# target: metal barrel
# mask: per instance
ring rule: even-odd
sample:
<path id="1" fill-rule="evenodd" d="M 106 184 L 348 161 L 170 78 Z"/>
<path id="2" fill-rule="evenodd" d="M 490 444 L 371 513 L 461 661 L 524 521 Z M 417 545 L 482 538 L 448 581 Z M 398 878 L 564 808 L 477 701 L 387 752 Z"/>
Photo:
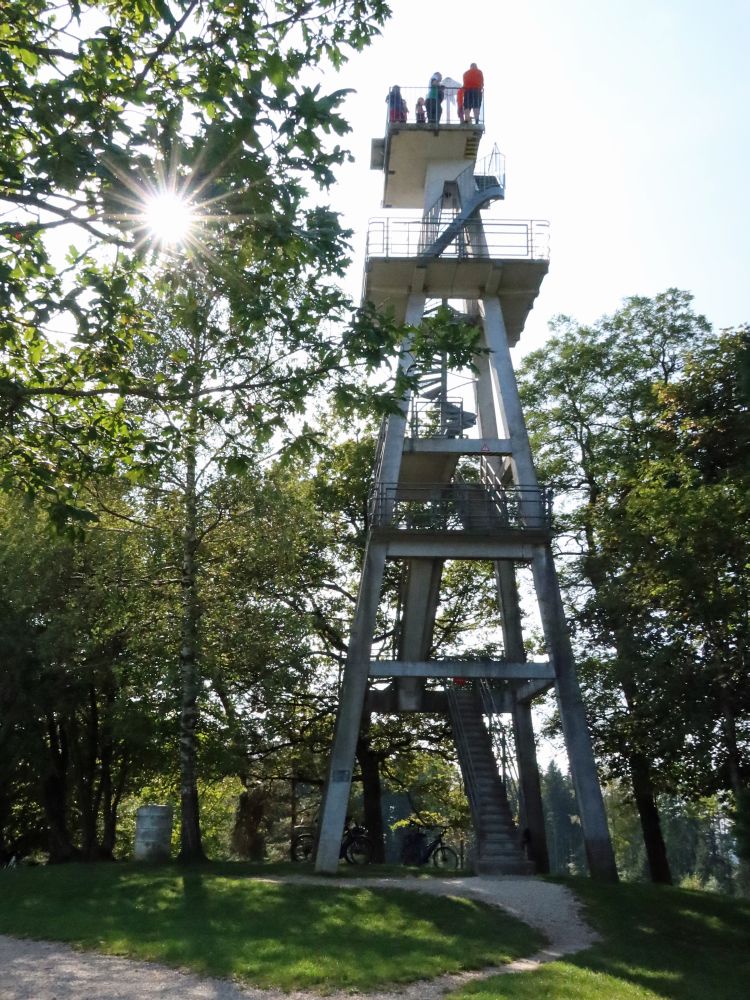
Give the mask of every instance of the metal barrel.
<path id="1" fill-rule="evenodd" d="M 136 829 L 134 851 L 134 858 L 138 861 L 161 862 L 170 860 L 173 811 L 171 806 L 159 805 L 149 805 L 138 808 L 136 816 Z"/>

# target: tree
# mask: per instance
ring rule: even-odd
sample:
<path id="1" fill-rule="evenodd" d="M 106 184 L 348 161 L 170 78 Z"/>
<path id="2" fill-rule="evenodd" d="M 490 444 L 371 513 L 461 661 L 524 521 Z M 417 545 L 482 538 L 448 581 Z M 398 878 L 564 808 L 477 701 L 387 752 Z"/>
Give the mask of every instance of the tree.
<path id="1" fill-rule="evenodd" d="M 347 152 L 330 140 L 349 128 L 336 111 L 345 91 L 326 94 L 306 81 L 323 60 L 338 69 L 349 53 L 365 46 L 389 13 L 383 0 L 315 0 L 306 4 L 245 1 L 231 6 L 211 0 L 76 2 L 61 6 L 45 0 L 12 0 L 4 6 L 0 36 L 0 199 L 11 210 L 0 227 L 0 421 L 3 482 L 50 496 L 53 514 L 61 521 L 80 510 L 77 485 L 85 474 L 112 472 L 113 456 L 129 452 L 139 427 L 124 407 L 125 398 L 168 405 L 174 386 L 154 385 L 133 369 L 129 359 L 147 333 L 141 321 L 140 300 L 154 280 L 152 246 L 144 230 L 144 202 L 160 190 L 181 193 L 198 217 L 187 252 L 228 305 L 237 337 L 265 323 L 286 331 L 289 359 L 310 352 L 305 373 L 321 368 L 330 373 L 355 355 L 378 353 L 364 334 L 342 340 L 340 323 L 348 318 L 346 300 L 331 283 L 341 272 L 347 248 L 336 214 L 307 195 L 330 185 Z M 76 243 L 63 263 L 51 237 Z M 257 413 L 258 427 L 276 427 L 273 415 Z M 292 378 L 290 396 L 305 391 Z"/>
<path id="2" fill-rule="evenodd" d="M 625 528 L 618 542 L 622 556 L 638 569 L 625 577 L 634 600 L 651 603 L 662 617 L 662 632 L 673 650 L 686 661 L 703 695 L 700 704 L 688 706 L 692 738 L 703 740 L 703 765 L 692 770 L 703 796 L 730 790 L 741 817 L 750 778 L 750 686 L 748 682 L 748 651 L 750 631 L 750 424 L 741 381 L 741 358 L 747 342 L 747 330 L 728 331 L 688 351 L 681 380 L 658 390 L 660 412 L 651 450 L 638 467 L 624 506 Z"/>
<path id="3" fill-rule="evenodd" d="M 228 472 L 240 472 L 275 435 L 297 444 L 310 442 L 310 430 L 293 419 L 324 384 L 344 403 L 373 392 L 366 380 L 352 375 L 352 364 L 377 365 L 389 340 L 369 320 L 351 324 L 351 306 L 334 282 L 342 274 L 347 239 L 330 207 L 314 204 L 307 187 L 327 188 L 347 153 L 327 139 L 349 128 L 335 111 L 345 92 L 325 93 L 303 81 L 323 59 L 336 67 L 368 42 L 389 11 L 381 0 L 321 0 L 307 4 L 244 2 L 230 7 L 208 0 L 163 3 L 71 4 L 69 8 L 34 0 L 32 12 L 13 3 L 0 38 L 1 89 L 0 196 L 16 213 L 0 230 L 4 312 L 0 361 L 0 417 L 4 434 L 0 448 L 3 484 L 48 497 L 55 520 L 95 518 L 97 509 L 82 510 L 81 482 L 119 472 L 136 477 L 182 463 L 182 721 L 182 859 L 201 858 L 196 765 L 198 619 L 197 582 L 201 527 L 196 480 L 206 433 Z M 180 195 L 197 216 L 184 263 L 154 257 L 144 236 L 144 202 L 162 189 Z M 49 235 L 59 228 L 86 242 L 59 265 Z M 180 330 L 184 337 L 171 356 L 159 355 L 158 344 L 168 330 Z M 61 343 L 52 333 L 58 325 L 74 327 L 74 335 Z"/>
<path id="4" fill-rule="evenodd" d="M 586 871 L 585 851 L 575 795 L 571 779 L 562 773 L 554 761 L 551 761 L 541 776 L 547 840 L 550 854 L 550 871 L 555 874 L 568 874 Z"/>
<path id="5" fill-rule="evenodd" d="M 3 669 L 0 682 L 1 805 L 6 803 L 2 837 L 11 853 L 25 854 L 46 849 L 52 862 L 78 857 L 89 860 L 114 856 L 118 808 L 124 794 L 159 770 L 159 748 L 168 741 L 163 720 L 172 708 L 158 682 L 163 663 L 149 631 L 142 631 L 151 595 L 144 575 L 144 551 L 132 534 L 106 522 L 79 539 L 53 536 L 45 513 L 5 497 L 0 504 L 0 611 L 3 627 Z M 18 824 L 19 810 L 27 817 Z"/>
<path id="6" fill-rule="evenodd" d="M 580 646 L 596 654 L 583 660 L 584 677 L 594 709 L 595 737 L 613 775 L 628 776 L 641 819 L 651 877 L 657 881 L 671 881 L 656 799 L 659 779 L 669 783 L 668 770 L 679 766 L 689 727 L 687 713 L 673 710 L 676 703 L 684 706 L 684 676 L 675 666 L 658 611 L 627 587 L 628 573 L 638 576 L 638 566 L 623 553 L 627 499 L 652 451 L 659 412 L 659 393 L 682 378 L 687 352 L 708 341 L 711 330 L 706 320 L 692 311 L 690 295 L 673 289 L 652 299 L 630 298 L 621 310 L 588 328 L 562 317 L 553 326 L 554 335 L 544 350 L 528 356 L 521 368 L 522 393 L 542 472 L 565 498 L 559 517 L 566 565 L 565 583 Z"/>

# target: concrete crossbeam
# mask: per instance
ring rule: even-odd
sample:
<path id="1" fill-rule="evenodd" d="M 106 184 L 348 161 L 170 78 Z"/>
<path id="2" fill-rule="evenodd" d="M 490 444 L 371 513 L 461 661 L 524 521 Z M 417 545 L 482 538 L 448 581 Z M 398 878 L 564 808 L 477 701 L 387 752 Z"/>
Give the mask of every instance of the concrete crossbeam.
<path id="1" fill-rule="evenodd" d="M 512 455 L 512 446 L 509 439 L 493 438 L 478 439 L 444 438 L 406 438 L 404 442 L 404 453 L 429 453 L 470 455 L 474 454 L 495 455 Z"/>
<path id="2" fill-rule="evenodd" d="M 532 539 L 526 540 L 532 531 L 517 532 L 513 539 L 494 537 L 485 533 L 478 533 L 473 536 L 467 532 L 414 532 L 373 529 L 372 535 L 386 544 L 387 558 L 422 558 L 492 560 L 507 559 L 526 563 L 533 559 L 537 548 Z"/>
<path id="3" fill-rule="evenodd" d="M 369 676 L 373 678 L 402 677 L 420 677 L 451 678 L 455 677 L 529 681 L 536 680 L 554 681 L 554 670 L 548 662 L 523 662 L 515 663 L 500 661 L 415 661 L 374 660 L 370 662 Z"/>

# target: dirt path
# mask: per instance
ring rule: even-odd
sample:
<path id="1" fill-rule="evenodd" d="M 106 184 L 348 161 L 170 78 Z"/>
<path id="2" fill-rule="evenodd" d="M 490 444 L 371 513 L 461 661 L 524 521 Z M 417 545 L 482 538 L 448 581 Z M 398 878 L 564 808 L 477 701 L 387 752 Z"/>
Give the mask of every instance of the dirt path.
<path id="1" fill-rule="evenodd" d="M 206 979 L 155 964 L 78 951 L 61 944 L 23 940 L 0 936 L 0 1000 L 139 1000 L 152 997 L 161 1000 L 310 1000 L 312 993 L 241 988 L 225 980 Z M 597 937 L 583 920 L 577 900 L 567 888 L 530 877 L 472 877 L 452 879 L 380 878 L 339 879 L 271 876 L 263 881 L 329 885 L 355 889 L 359 887 L 407 889 L 432 894 L 463 896 L 503 908 L 512 915 L 545 933 L 549 945 L 538 954 L 511 964 L 417 982 L 396 990 L 384 990 L 366 995 L 369 1000 L 435 1000 L 464 983 L 500 973 L 533 970 L 543 963 L 588 947 Z M 330 994 L 332 1000 L 353 1000 L 353 993 Z"/>

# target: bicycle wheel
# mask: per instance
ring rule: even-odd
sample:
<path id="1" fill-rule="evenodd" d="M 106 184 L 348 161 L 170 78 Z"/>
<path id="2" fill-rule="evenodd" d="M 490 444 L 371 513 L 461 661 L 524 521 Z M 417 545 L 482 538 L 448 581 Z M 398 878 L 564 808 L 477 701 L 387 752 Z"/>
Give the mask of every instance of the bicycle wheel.
<path id="1" fill-rule="evenodd" d="M 433 865 L 437 868 L 455 870 L 458 868 L 458 855 L 454 849 L 445 845 L 440 845 L 434 852 L 432 857 Z"/>
<path id="2" fill-rule="evenodd" d="M 373 851 L 373 845 L 371 841 L 367 836 L 359 835 L 352 838 L 351 843 L 346 847 L 345 854 L 345 858 L 348 863 L 355 865 L 363 865 L 371 862 Z"/>
<path id="3" fill-rule="evenodd" d="M 293 861 L 298 862 L 306 862 L 312 859 L 314 848 L 314 837 L 310 834 L 300 834 L 294 837 L 291 847 L 291 856 Z"/>

